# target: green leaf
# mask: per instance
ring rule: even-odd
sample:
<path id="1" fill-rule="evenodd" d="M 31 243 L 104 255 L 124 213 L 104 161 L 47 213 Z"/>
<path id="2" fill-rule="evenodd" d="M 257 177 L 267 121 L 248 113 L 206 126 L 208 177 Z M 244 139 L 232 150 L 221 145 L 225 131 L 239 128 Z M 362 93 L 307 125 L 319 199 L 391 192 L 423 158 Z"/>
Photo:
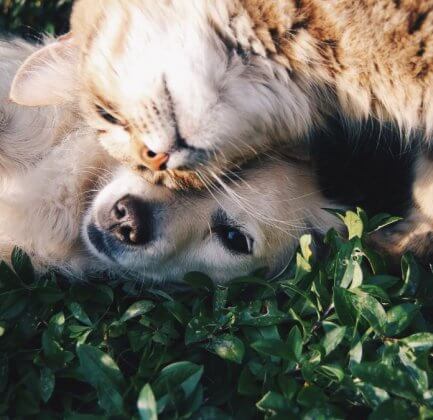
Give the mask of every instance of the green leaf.
<path id="1" fill-rule="evenodd" d="M 277 357 L 289 361 L 295 361 L 294 355 L 288 345 L 281 340 L 271 339 L 264 339 L 251 343 L 251 347 L 258 352 L 264 355 L 268 356 Z"/>
<path id="2" fill-rule="evenodd" d="M 108 286 L 99 284 L 95 286 L 96 291 L 97 293 L 92 297 L 99 303 L 103 303 L 101 304 L 109 305 L 113 302 L 114 298 L 114 296 L 113 289 Z"/>
<path id="3" fill-rule="evenodd" d="M 24 251 L 18 248 L 14 248 L 12 254 L 11 258 L 12 266 L 14 270 L 18 276 L 24 283 L 29 284 L 33 283 L 35 279 L 35 274 L 33 266 L 29 257 Z"/>
<path id="4" fill-rule="evenodd" d="M 368 323 L 375 331 L 379 333 L 383 333 L 385 327 L 387 322 L 387 318 L 386 313 L 383 307 L 376 299 L 369 295 L 357 289 L 356 293 L 350 293 L 349 297 L 357 310 L 361 317 L 365 319 Z"/>
<path id="5" fill-rule="evenodd" d="M 227 302 L 228 296 L 228 288 L 220 285 L 217 285 L 215 289 L 213 304 L 213 307 L 214 313 L 218 313 L 222 311 L 225 307 Z"/>
<path id="6" fill-rule="evenodd" d="M 343 381 L 345 377 L 345 375 L 344 371 L 340 366 L 334 365 L 319 365 L 315 370 L 316 373 L 319 373 L 324 376 L 335 382 L 339 383 Z"/>
<path id="7" fill-rule="evenodd" d="M 214 285 L 211 279 L 206 275 L 202 273 L 198 272 L 189 272 L 191 273 L 187 273 L 184 277 L 184 282 L 188 284 L 190 286 L 195 289 L 203 289 L 209 292 L 213 290 L 214 289 Z"/>
<path id="8" fill-rule="evenodd" d="M 151 311 L 155 306 L 156 305 L 152 302 L 147 300 L 142 300 L 131 305 L 125 312 L 120 319 L 120 322 L 125 322 L 129 320 L 147 313 Z"/>
<path id="9" fill-rule="evenodd" d="M 361 393 L 363 397 L 367 403 L 371 408 L 375 408 L 382 404 L 382 403 L 390 398 L 388 393 L 384 390 L 371 385 L 371 384 L 363 382 L 358 382 L 356 385 L 357 388 Z"/>
<path id="10" fill-rule="evenodd" d="M 185 335 L 185 344 L 188 345 L 198 342 L 206 340 L 212 337 L 213 329 L 215 328 L 211 326 L 214 324 L 209 318 L 199 316 L 192 319 L 188 324 L 186 328 Z"/>
<path id="11" fill-rule="evenodd" d="M 278 377 L 278 384 L 281 391 L 284 396 L 287 400 L 292 400 L 295 396 L 299 390 L 299 386 L 296 380 L 288 375 L 286 374 L 280 374 Z"/>
<path id="12" fill-rule="evenodd" d="M 421 279 L 421 269 L 417 262 L 412 254 L 405 254 L 401 261 L 401 266 L 403 278 L 403 285 L 400 289 L 396 294 L 396 296 L 415 296 L 419 286 Z"/>
<path id="13" fill-rule="evenodd" d="M 318 386 L 314 385 L 310 385 L 308 386 L 304 386 L 299 393 L 297 397 L 297 402 L 301 405 L 305 407 L 311 407 L 320 406 L 324 404 L 327 400 L 327 398 L 323 391 Z"/>
<path id="14" fill-rule="evenodd" d="M 352 283 L 354 287 L 362 284 L 363 278 L 362 270 L 360 265 L 363 257 L 363 254 L 355 240 L 342 245 L 339 250 L 335 259 L 334 278 L 334 285 L 343 288 L 348 288 Z"/>
<path id="15" fill-rule="evenodd" d="M 306 260 L 302 254 L 298 253 L 296 255 L 296 267 L 295 278 L 294 278 L 292 283 L 295 285 L 302 281 L 305 278 L 310 275 L 312 271 L 312 267 L 310 263 Z"/>
<path id="16" fill-rule="evenodd" d="M 22 285 L 21 281 L 13 270 L 3 261 L 1 261 L 0 264 L 0 284 L 2 288 L 3 289 L 7 290 L 14 289 L 18 289 L 22 287 Z"/>
<path id="17" fill-rule="evenodd" d="M 336 313 L 341 323 L 348 326 L 354 326 L 359 316 L 359 312 L 355 306 L 353 302 L 352 296 L 353 294 L 345 289 L 340 287 L 334 287 L 334 291 L 333 296 Z"/>
<path id="18" fill-rule="evenodd" d="M 401 349 L 400 349 L 396 366 L 402 370 L 412 382 L 413 387 L 419 395 L 423 395 L 425 399 L 425 394 L 428 390 L 429 382 L 427 373 L 419 367 L 417 365 L 412 359 L 412 357 L 407 354 Z"/>
<path id="19" fill-rule="evenodd" d="M 158 418 L 156 401 L 150 384 L 146 384 L 142 389 L 139 395 L 137 404 L 139 415 L 141 420 L 157 420 Z"/>
<path id="20" fill-rule="evenodd" d="M 287 339 L 287 343 L 289 350 L 292 355 L 293 359 L 296 361 L 300 361 L 301 357 L 302 357 L 303 341 L 301 333 L 298 327 L 294 326 L 291 330 L 289 334 Z"/>
<path id="21" fill-rule="evenodd" d="M 157 399 L 158 413 L 161 413 L 169 403 L 171 398 L 171 394 L 178 389 L 182 390 L 186 398 L 190 397 L 196 389 L 203 374 L 203 367 L 188 361 L 180 361 L 166 366 L 160 373 L 158 377 L 153 384 L 152 388 Z"/>
<path id="22" fill-rule="evenodd" d="M 401 341 L 405 344 L 411 348 L 416 351 L 425 351 L 430 350 L 433 346 L 433 333 L 422 332 L 424 333 L 417 333 L 403 339 Z"/>
<path id="23" fill-rule="evenodd" d="M 412 322 L 414 318 L 419 311 L 419 306 L 411 303 L 406 303 L 392 307 L 387 313 L 387 322 L 385 330 L 386 335 L 391 336 L 399 335 L 400 334 L 407 329 Z"/>
<path id="24" fill-rule="evenodd" d="M 397 222 L 402 220 L 402 218 L 400 217 L 392 216 L 386 213 L 381 213 L 371 218 L 369 221 L 366 229 L 368 233 L 372 233 L 379 230 L 396 223 Z"/>
<path id="25" fill-rule="evenodd" d="M 335 326 L 331 330 L 327 332 L 321 343 L 321 344 L 325 351 L 325 354 L 328 355 L 337 348 L 344 338 L 347 328 L 345 327 L 341 327 Z"/>
<path id="26" fill-rule="evenodd" d="M 401 281 L 399 278 L 394 276 L 383 274 L 384 275 L 379 275 L 373 276 L 365 280 L 364 284 L 369 285 L 374 285 L 386 290 L 392 287 Z"/>
<path id="27" fill-rule="evenodd" d="M 303 235 L 300 239 L 299 241 L 300 245 L 301 253 L 304 259 L 309 263 L 311 263 L 313 254 L 311 250 L 312 244 L 313 244 L 313 240 L 311 235 Z"/>
<path id="28" fill-rule="evenodd" d="M 49 326 L 48 331 L 54 338 L 59 339 L 60 339 L 62 334 L 63 334 L 65 322 L 65 317 L 63 312 L 59 312 L 51 317 L 49 321 Z"/>
<path id="29" fill-rule="evenodd" d="M 361 238 L 363 234 L 365 225 L 367 222 L 367 217 L 365 213 L 361 208 L 357 208 L 356 213 L 350 210 L 345 212 L 339 211 L 335 211 L 330 210 L 333 214 L 340 218 L 346 226 L 348 231 L 348 236 L 349 240 L 356 237 Z"/>
<path id="30" fill-rule="evenodd" d="M 370 384 L 375 387 L 383 389 L 389 393 L 411 400 L 416 401 L 419 396 L 414 388 L 410 378 L 406 373 L 387 364 L 381 363 L 366 362 L 352 366 L 352 373 L 363 381 Z"/>
<path id="31" fill-rule="evenodd" d="M 405 420 L 409 419 L 413 417 L 408 409 L 407 405 L 404 401 L 393 399 L 388 399 L 379 406 L 376 409 L 369 417 L 369 420 Z"/>
<path id="32" fill-rule="evenodd" d="M 56 303 L 61 301 L 64 299 L 65 295 L 61 290 L 56 287 L 48 286 L 32 288 L 32 295 L 44 304 L 48 305 Z"/>
<path id="33" fill-rule="evenodd" d="M 25 310 L 29 303 L 28 293 L 23 290 L 12 290 L 4 293 L 0 300 L 0 319 L 5 321 L 15 319 L 19 317 Z"/>
<path id="34" fill-rule="evenodd" d="M 361 338 L 358 333 L 355 333 L 355 334 L 352 341 L 351 346 L 349 353 L 350 360 L 349 361 L 349 365 L 350 367 L 362 361 L 363 353 L 363 343 Z"/>
<path id="35" fill-rule="evenodd" d="M 104 410 L 110 415 L 118 415 L 123 413 L 123 401 L 122 394 L 125 384 L 123 376 L 117 365 L 111 357 L 97 348 L 86 344 L 82 344 L 77 347 L 77 353 L 80 364 L 80 369 L 84 377 L 97 391 L 99 399 L 99 403 Z"/>
<path id="36" fill-rule="evenodd" d="M 50 367 L 59 368 L 63 368 L 75 358 L 73 353 L 64 349 L 60 343 L 64 329 L 65 319 L 64 314 L 60 312 L 51 317 L 47 328 L 42 335 L 42 347 L 45 358 Z"/>
<path id="37" fill-rule="evenodd" d="M 358 287 L 359 290 L 377 299 L 383 303 L 391 303 L 390 298 L 388 294 L 381 288 L 374 285 L 364 284 Z"/>
<path id="38" fill-rule="evenodd" d="M 262 391 L 261 387 L 256 378 L 251 372 L 248 367 L 244 367 L 239 377 L 237 388 L 237 392 L 241 395 L 248 396 L 255 396 L 260 395 Z"/>
<path id="39" fill-rule="evenodd" d="M 40 379 L 40 393 L 42 400 L 46 403 L 49 401 L 53 393 L 55 386 L 55 376 L 52 370 L 48 368 L 44 368 L 41 370 Z"/>
<path id="40" fill-rule="evenodd" d="M 75 302 L 73 302 L 67 305 L 74 318 L 86 325 L 90 327 L 93 325 L 93 324 L 84 310 L 81 306 L 81 305 Z"/>
<path id="41" fill-rule="evenodd" d="M 258 401 L 256 405 L 259 410 L 266 413 L 270 415 L 282 414 L 285 413 L 290 412 L 290 407 L 284 396 L 273 391 L 269 391 L 260 401 Z"/>
<path id="42" fill-rule="evenodd" d="M 238 324 L 241 325 L 257 327 L 266 327 L 280 324 L 289 319 L 289 316 L 285 313 L 279 310 L 275 300 L 266 300 L 268 301 L 259 302 L 258 309 L 254 301 L 247 307 L 240 310 L 238 314 Z M 289 288 L 293 291 L 296 286 L 284 284 L 283 288 Z"/>
<path id="43" fill-rule="evenodd" d="M 226 334 L 215 338 L 208 344 L 207 348 L 212 352 L 216 354 L 223 359 L 240 364 L 241 364 L 244 357 L 245 351 L 245 347 L 242 341 L 238 338 L 232 335 Z"/>
<path id="44" fill-rule="evenodd" d="M 173 301 L 168 301 L 163 303 L 163 305 L 180 324 L 185 325 L 188 323 L 191 318 L 191 314 L 187 308 L 187 307 L 180 303 L 181 302 Z"/>

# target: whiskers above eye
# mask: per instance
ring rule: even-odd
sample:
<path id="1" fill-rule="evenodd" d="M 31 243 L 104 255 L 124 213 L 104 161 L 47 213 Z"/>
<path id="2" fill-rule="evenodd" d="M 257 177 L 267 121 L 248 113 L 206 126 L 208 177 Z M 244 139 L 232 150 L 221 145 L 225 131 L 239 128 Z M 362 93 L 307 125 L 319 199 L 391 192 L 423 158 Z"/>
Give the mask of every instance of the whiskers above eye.
<path id="1" fill-rule="evenodd" d="M 271 228 L 277 229 L 294 238 L 298 237 L 299 231 L 304 231 L 308 229 L 308 224 L 304 222 L 305 218 L 303 214 L 298 218 L 294 216 L 294 213 L 286 219 L 272 217 L 260 208 L 257 201 L 247 196 L 252 194 L 253 198 L 263 196 L 263 192 L 246 180 L 241 174 L 231 170 L 222 171 L 221 168 L 210 165 L 204 165 L 196 172 L 198 176 L 208 192 L 224 211 L 228 212 L 224 203 L 228 201 L 234 204 L 250 217 L 258 222 Z M 270 196 L 267 205 L 276 204 L 278 200 Z M 304 213 L 303 208 L 295 213 Z M 285 205 L 287 200 L 282 203 L 278 203 Z"/>

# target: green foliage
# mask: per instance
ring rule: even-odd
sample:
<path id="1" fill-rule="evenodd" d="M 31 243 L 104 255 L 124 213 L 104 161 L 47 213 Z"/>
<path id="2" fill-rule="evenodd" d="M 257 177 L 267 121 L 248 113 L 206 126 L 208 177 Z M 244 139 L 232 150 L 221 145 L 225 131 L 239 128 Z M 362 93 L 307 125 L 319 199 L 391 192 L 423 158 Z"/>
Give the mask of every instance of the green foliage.
<path id="1" fill-rule="evenodd" d="M 277 279 L 266 281 L 258 275 L 236 279 L 229 284 L 216 286 L 202 273 L 190 273 L 185 279 L 191 291 L 172 295 L 150 288 L 137 297 L 132 292 L 131 284 L 109 285 L 102 283 L 69 285 L 53 274 L 40 278 L 35 275 L 29 258 L 19 250 L 13 251 L 11 268 L 3 262 L 0 266 L 0 416 L 79 419 L 158 419 L 328 418 L 362 417 L 379 418 L 431 418 L 433 414 L 432 354 L 433 344 L 433 276 L 418 265 L 410 254 L 403 258 L 400 276 L 388 275 L 383 260 L 364 244 L 371 226 L 393 221 L 384 217 L 370 221 L 362 211 L 338 213 L 348 226 L 347 239 L 332 231 L 325 238 L 330 251 L 328 258 L 317 261 L 310 247 L 311 237 L 303 237 L 297 254 L 287 271 Z"/>
<path id="2" fill-rule="evenodd" d="M 72 0 L 0 0 L 0 32 L 12 32 L 27 35 L 38 36 L 39 33 L 53 34 L 57 34 L 66 32 L 68 28 L 68 21 Z"/>

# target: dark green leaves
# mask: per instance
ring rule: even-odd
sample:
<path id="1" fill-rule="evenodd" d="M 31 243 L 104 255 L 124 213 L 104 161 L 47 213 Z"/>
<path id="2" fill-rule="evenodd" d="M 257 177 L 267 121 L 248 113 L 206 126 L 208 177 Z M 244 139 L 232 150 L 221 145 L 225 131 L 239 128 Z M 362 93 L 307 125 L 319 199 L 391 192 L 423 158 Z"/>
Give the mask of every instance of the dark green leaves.
<path id="1" fill-rule="evenodd" d="M 153 393 L 152 389 L 148 383 L 142 389 L 139 395 L 138 401 L 137 405 L 139 414 L 141 420 L 157 420 L 158 416 L 157 415 L 157 407 L 155 397 Z"/>
<path id="2" fill-rule="evenodd" d="M 124 379 L 122 374 L 117 365 L 111 357 L 97 348 L 89 345 L 81 344 L 77 349 L 77 353 L 80 363 L 81 372 L 84 378 L 98 391 L 99 403 L 104 410 L 110 415 L 116 415 L 123 413 L 123 400 L 122 393 L 125 387 Z"/>
<path id="3" fill-rule="evenodd" d="M 406 303 L 393 307 L 387 312 L 387 317 L 386 334 L 389 336 L 393 336 L 401 334 L 409 326 L 419 310 L 419 306 L 411 303 Z"/>
<path id="4" fill-rule="evenodd" d="M 391 394 L 393 394 L 409 400 L 416 401 L 419 396 L 411 379 L 405 371 L 393 367 L 380 361 L 379 363 L 362 363 L 354 366 L 352 370 L 354 375 L 367 383 L 384 390 Z"/>
<path id="5" fill-rule="evenodd" d="M 47 368 L 43 368 L 41 371 L 40 378 L 40 391 L 42 400 L 46 403 L 51 397 L 55 387 L 55 376 L 52 370 Z"/>
<path id="6" fill-rule="evenodd" d="M 208 346 L 208 349 L 223 359 L 234 362 L 240 364 L 244 358 L 245 348 L 243 342 L 238 338 L 232 335 L 225 334 L 221 336 L 216 337 L 212 340 Z"/>
<path id="7" fill-rule="evenodd" d="M 39 278 L 35 276 L 28 257 L 18 249 L 14 251 L 13 268 L 0 262 L 0 417 L 88 419 L 114 418 L 167 419 L 299 418 L 303 419 L 378 418 L 431 418 L 433 410 L 432 360 L 433 338 L 433 276 L 424 270 L 411 255 L 404 256 L 401 275 L 388 275 L 383 259 L 365 245 L 367 233 L 393 221 L 383 216 L 370 221 L 362 211 L 340 212 L 341 218 L 346 221 L 351 240 L 333 231 L 328 234 L 329 255 L 319 261 L 314 251 L 310 234 L 301 238 L 298 253 L 282 275 L 271 281 L 261 276 L 264 270 L 217 286 L 205 275 L 193 272 L 185 277 L 189 291 L 170 295 L 165 291 L 144 288 L 141 296 L 132 296 L 133 284 L 111 285 L 107 283 L 66 285 L 52 274 Z"/>
<path id="8" fill-rule="evenodd" d="M 140 301 L 133 304 L 128 308 L 122 316 L 120 320 L 120 322 L 124 322 L 136 317 L 143 315 L 150 311 L 155 307 L 154 303 L 150 301 L 144 300 L 145 301 Z"/>
<path id="9" fill-rule="evenodd" d="M 157 401 L 158 413 L 162 412 L 166 407 L 171 408 L 175 408 L 180 401 L 187 399 L 193 395 L 197 388 L 200 380 L 203 374 L 203 367 L 187 361 L 174 363 L 164 368 L 156 380 L 152 385 Z"/>

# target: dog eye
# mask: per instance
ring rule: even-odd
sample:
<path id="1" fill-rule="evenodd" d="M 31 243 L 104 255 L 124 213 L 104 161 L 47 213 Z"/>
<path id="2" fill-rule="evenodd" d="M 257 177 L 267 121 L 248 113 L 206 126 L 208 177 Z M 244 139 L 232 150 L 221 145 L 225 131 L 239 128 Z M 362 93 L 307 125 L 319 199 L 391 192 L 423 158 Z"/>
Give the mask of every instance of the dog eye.
<path id="1" fill-rule="evenodd" d="M 252 239 L 243 233 L 238 229 L 234 227 L 228 226 L 218 226 L 213 229 L 215 233 L 224 246 L 229 250 L 234 253 L 243 254 L 252 254 Z"/>
<path id="2" fill-rule="evenodd" d="M 111 124 L 115 125 L 119 125 L 121 124 L 120 120 L 103 108 L 97 105 L 96 104 L 96 108 L 97 112 L 103 119 Z"/>

